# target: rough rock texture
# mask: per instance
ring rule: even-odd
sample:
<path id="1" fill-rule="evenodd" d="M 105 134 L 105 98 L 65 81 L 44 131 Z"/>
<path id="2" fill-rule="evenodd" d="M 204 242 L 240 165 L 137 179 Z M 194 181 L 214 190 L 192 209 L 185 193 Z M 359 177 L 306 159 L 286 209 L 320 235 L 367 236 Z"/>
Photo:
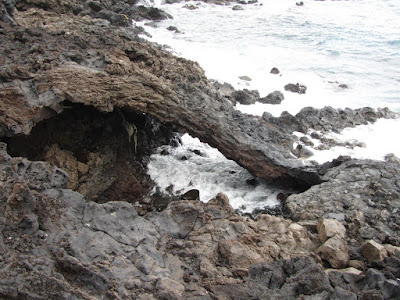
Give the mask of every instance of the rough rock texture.
<path id="1" fill-rule="evenodd" d="M 287 91 L 294 92 L 292 93 L 304 94 L 306 93 L 307 87 L 298 83 L 296 84 L 288 83 L 290 84 L 285 85 L 284 88 Z"/>
<path id="2" fill-rule="evenodd" d="M 364 257 L 370 262 L 376 261 L 380 261 L 387 257 L 387 251 L 384 246 L 379 244 L 372 240 L 367 240 L 361 247 L 361 252 Z"/>
<path id="3" fill-rule="evenodd" d="M 99 297 L 104 294 L 106 298 L 135 298 L 147 293 L 162 299 L 184 299 L 207 294 L 205 287 L 213 283 L 241 283 L 248 273 L 247 269 L 251 264 L 283 258 L 288 259 L 300 255 L 307 255 L 315 246 L 306 228 L 287 220 L 271 216 L 260 216 L 257 221 L 237 216 L 225 196 L 221 194 L 206 204 L 196 201 L 173 201 L 163 212 L 151 213 L 144 217 L 139 216 L 132 204 L 122 201 L 104 203 L 86 202 L 83 196 L 66 188 L 68 177 L 66 173 L 43 162 L 33 162 L 20 158 L 11 158 L 6 152 L 2 143 L 1 159 L 1 200 L 0 207 L 3 216 L 0 221 L 1 233 L 0 246 L 2 250 L 0 278 L 0 296 L 12 298 L 45 299 L 56 297 L 60 299 Z"/>
<path id="4" fill-rule="evenodd" d="M 293 142 L 292 137 L 282 132 L 281 128 L 260 118 L 247 116 L 235 110 L 232 106 L 212 85 L 205 77 L 203 71 L 197 64 L 161 51 L 160 47 L 138 40 L 134 34 L 134 29 L 112 27 L 108 21 L 79 16 L 56 13 L 35 8 L 16 13 L 15 18 L 19 25 L 15 27 L 2 23 L 7 29 L 2 31 L 0 38 L 2 45 L 0 77 L 2 82 L 0 87 L 1 135 L 9 137 L 18 134 L 28 134 L 35 124 L 64 110 L 65 101 L 96 107 L 99 111 L 110 112 L 118 108 L 124 108 L 139 113 L 150 114 L 163 123 L 171 123 L 217 148 L 227 157 L 234 160 L 251 171 L 254 175 L 269 179 L 279 178 L 285 185 L 304 188 L 320 180 L 318 173 L 312 164 L 304 164 L 293 158 L 289 151 Z"/>
<path id="5" fill-rule="evenodd" d="M 346 267 L 349 261 L 349 255 L 347 245 L 344 239 L 338 235 L 334 235 L 334 236 L 328 239 L 322 246 L 317 249 L 317 252 L 323 260 L 325 260 L 334 268 L 340 269 Z"/>
<path id="6" fill-rule="evenodd" d="M 399 160 L 390 155 L 385 162 L 341 158 L 321 166 L 293 158 L 293 130 L 307 134 L 309 130 L 332 131 L 396 115 L 387 110 L 364 110 L 304 109 L 296 117 L 285 113 L 278 119 L 266 113 L 262 118 L 249 116 L 235 111 L 229 98 L 233 92 L 227 85 L 218 90 L 205 76 L 198 64 L 168 54 L 161 47 L 141 40 L 136 35 L 141 29 L 128 27 L 131 19 L 142 19 L 144 14 L 155 20 L 163 17 L 162 11 L 141 8 L 132 1 L 66 1 L 18 0 L 13 11 L 13 1 L 2 0 L 0 4 L 0 138 L 0 203 L 0 299 L 363 299 L 398 299 L 400 270 L 399 247 Z M 220 194 L 206 204 L 196 200 L 168 201 L 161 206 L 147 194 L 152 184 L 145 172 L 146 157 L 159 145 L 180 142 L 172 133 L 176 130 L 187 132 L 207 142 L 260 177 L 276 180 L 280 184 L 302 188 L 305 192 L 282 198 L 285 218 L 261 214 L 255 220 L 236 215 L 225 194 Z M 325 256 L 316 230 L 319 218 L 337 219 L 346 227 L 346 235 L 340 238 L 344 248 Z M 389 256 L 379 261 L 366 262 L 361 253 L 361 244 L 370 239 L 380 241 Z M 347 264 L 331 261 L 340 251 L 349 253 L 348 265 L 359 270 L 324 270 L 328 263 L 339 269 Z M 325 242 L 338 238 L 338 233 Z"/>
<path id="7" fill-rule="evenodd" d="M 82 195 L 66 188 L 68 177 L 66 173 L 43 162 L 32 162 L 22 158 L 11 158 L 5 151 L 5 145 L 1 143 L 0 187 L 1 191 L 0 248 L 0 297 L 7 299 L 224 299 L 297 299 L 304 296 L 334 299 L 367 295 L 374 290 L 387 299 L 396 296 L 399 286 L 392 276 L 398 276 L 400 260 L 391 257 L 369 270 L 366 277 L 356 272 L 342 271 L 331 271 L 327 274 L 310 256 L 316 245 L 317 237 L 300 224 L 279 217 L 260 215 L 256 221 L 236 215 L 225 195 L 221 194 L 206 204 L 194 200 L 173 202 L 163 211 L 140 216 L 132 205 L 123 201 L 113 201 L 101 204 L 86 200 Z"/>
<path id="8" fill-rule="evenodd" d="M 284 99 L 284 95 L 279 91 L 275 91 L 269 94 L 265 97 L 258 99 L 258 102 L 268 104 L 280 104 Z"/>
<path id="9" fill-rule="evenodd" d="M 346 234 L 346 229 L 343 224 L 336 220 L 328 219 L 320 219 L 318 222 L 317 226 L 318 236 L 321 242 L 323 242 L 337 234 L 340 238 L 345 238 Z"/>
<path id="10" fill-rule="evenodd" d="M 373 238 L 383 244 L 388 243 L 398 247 L 400 242 L 398 233 L 400 228 L 400 221 L 397 215 L 400 208 L 400 164 L 398 158 L 388 157 L 387 161 L 353 160 L 345 161 L 335 168 L 329 169 L 323 177 L 324 183 L 312 187 L 304 193 L 289 196 L 286 201 L 286 209 L 293 220 L 315 220 L 322 217 L 340 219 L 347 228 L 347 235 L 356 241 L 360 241 Z"/>
<path id="11" fill-rule="evenodd" d="M 255 90 L 249 90 L 246 89 L 242 90 L 234 91 L 231 95 L 231 96 L 236 104 L 236 102 L 238 103 L 246 105 L 254 104 L 260 97 L 259 92 Z"/>

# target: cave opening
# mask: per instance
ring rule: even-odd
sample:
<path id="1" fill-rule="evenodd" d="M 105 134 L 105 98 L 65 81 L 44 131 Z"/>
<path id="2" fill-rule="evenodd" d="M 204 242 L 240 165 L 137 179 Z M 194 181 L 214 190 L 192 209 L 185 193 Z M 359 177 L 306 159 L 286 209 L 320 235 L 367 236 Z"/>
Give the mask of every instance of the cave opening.
<path id="1" fill-rule="evenodd" d="M 172 144 L 176 139 L 176 128 L 172 125 L 165 125 L 149 115 L 136 112 L 128 108 L 115 108 L 113 112 L 102 112 L 90 106 L 63 101 L 63 112 L 40 122 L 31 130 L 30 134 L 4 138 L 0 140 L 7 143 L 8 153 L 15 157 L 20 156 L 35 161 L 46 161 L 68 172 L 69 176 L 68 188 L 83 194 L 87 199 L 102 203 L 110 201 L 126 201 L 132 203 L 140 203 L 145 202 L 149 205 L 139 205 L 143 213 L 151 209 L 150 201 L 146 198 L 154 184 L 146 171 L 146 165 L 149 157 L 158 146 Z"/>

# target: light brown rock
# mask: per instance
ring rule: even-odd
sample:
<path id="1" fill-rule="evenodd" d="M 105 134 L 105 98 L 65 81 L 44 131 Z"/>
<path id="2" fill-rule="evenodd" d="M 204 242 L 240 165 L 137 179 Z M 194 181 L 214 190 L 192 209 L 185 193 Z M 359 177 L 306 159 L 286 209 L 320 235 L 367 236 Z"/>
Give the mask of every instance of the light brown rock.
<path id="1" fill-rule="evenodd" d="M 336 235 L 326 241 L 322 246 L 317 249 L 317 252 L 322 259 L 328 261 L 331 266 L 336 269 L 340 269 L 346 267 L 349 261 L 349 257 L 348 248 L 346 243 L 344 239 L 343 239 L 338 235 Z"/>
<path id="2" fill-rule="evenodd" d="M 387 252 L 390 256 L 394 256 L 400 258 L 400 247 L 397 247 L 389 244 L 385 244 L 382 246 L 384 246 L 387 251 Z"/>
<path id="3" fill-rule="evenodd" d="M 342 239 L 345 238 L 346 230 L 346 229 L 343 224 L 336 220 L 330 219 L 320 219 L 317 225 L 318 236 L 321 242 L 324 242 L 335 235 L 339 235 Z"/>
<path id="4" fill-rule="evenodd" d="M 384 258 L 388 256 L 387 250 L 386 250 L 384 246 L 372 240 L 367 240 L 361 247 L 361 252 L 364 257 L 370 262 L 383 260 Z"/>

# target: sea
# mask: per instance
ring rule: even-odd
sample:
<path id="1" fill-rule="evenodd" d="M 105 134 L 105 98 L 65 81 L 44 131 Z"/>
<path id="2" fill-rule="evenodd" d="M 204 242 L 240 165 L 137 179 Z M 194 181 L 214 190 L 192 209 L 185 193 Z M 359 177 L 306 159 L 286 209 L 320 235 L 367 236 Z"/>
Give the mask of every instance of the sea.
<path id="1" fill-rule="evenodd" d="M 265 104 L 243 105 L 237 104 L 235 108 L 247 114 L 261 115 L 266 111 L 278 117 L 284 110 L 294 115 L 306 106 L 321 108 L 328 105 L 335 108 L 386 107 L 400 114 L 400 0 L 350 0 L 346 1 L 282 0 L 263 0 L 250 4 L 235 3 L 220 5 L 194 1 L 167 4 L 161 0 L 142 0 L 144 5 L 157 7 L 171 14 L 174 18 L 156 23 L 137 22 L 135 26 L 143 26 L 149 34 L 142 37 L 166 46 L 173 54 L 198 62 L 210 79 L 231 84 L 237 89 L 258 90 L 262 98 L 275 90 L 281 91 L 285 98 L 280 105 Z M 226 158 L 215 149 L 186 134 L 182 138 L 182 145 L 177 148 L 159 149 L 151 158 L 147 171 L 157 185 L 157 191 L 178 195 L 190 189 L 199 189 L 201 201 L 206 202 L 220 192 L 227 194 L 234 208 L 246 212 L 279 205 L 276 195 L 281 192 L 262 180 L 254 179 L 251 174 Z M 341 141 L 358 140 L 363 147 L 350 148 L 338 147 L 321 151 L 311 149 L 315 155 L 308 159 L 323 163 L 342 155 L 348 155 L 354 158 L 366 158 L 382 160 L 386 154 L 392 153 L 400 158 L 400 119 L 381 119 L 374 123 L 344 130 L 339 134 L 332 133 L 328 136 Z M 289 83 L 299 83 L 307 87 L 306 94 L 297 94 L 285 91 L 283 87 Z M 279 74 L 269 73 L 274 67 L 279 69 Z M 178 30 L 167 30 L 172 25 Z M 166 149 L 170 155 L 162 155 Z"/>

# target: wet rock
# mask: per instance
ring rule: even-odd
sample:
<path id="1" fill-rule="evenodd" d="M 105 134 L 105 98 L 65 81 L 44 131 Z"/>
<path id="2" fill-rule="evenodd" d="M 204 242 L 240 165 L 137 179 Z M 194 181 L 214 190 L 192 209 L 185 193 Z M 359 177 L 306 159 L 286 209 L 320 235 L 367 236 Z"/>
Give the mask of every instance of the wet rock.
<path id="1" fill-rule="evenodd" d="M 169 19 L 172 19 L 173 17 L 167 13 L 157 8 L 153 7 L 137 6 L 137 12 L 140 17 L 144 19 L 158 21 Z"/>
<path id="2" fill-rule="evenodd" d="M 200 8 L 196 5 L 190 4 L 186 4 L 182 7 L 187 9 L 190 10 L 194 10 Z"/>
<path id="3" fill-rule="evenodd" d="M 195 189 L 191 190 L 190 190 L 182 195 L 180 198 L 183 200 L 200 200 L 200 194 L 199 190 Z"/>
<path id="4" fill-rule="evenodd" d="M 234 100 L 236 102 L 241 103 L 239 104 L 249 105 L 254 104 L 260 97 L 259 92 L 255 90 L 251 90 L 246 89 L 242 90 L 239 90 L 232 93 L 231 96 Z"/>
<path id="5" fill-rule="evenodd" d="M 259 102 L 267 104 L 281 104 L 281 103 L 284 99 L 284 95 L 279 91 L 275 91 L 269 94 L 265 97 L 258 99 L 258 103 Z"/>
<path id="6" fill-rule="evenodd" d="M 275 74 L 275 75 L 280 73 L 279 69 L 275 67 L 273 67 L 270 72 L 271 74 Z"/>
<path id="7" fill-rule="evenodd" d="M 306 159 L 312 157 L 314 155 L 312 151 L 308 148 L 300 144 L 296 146 L 296 148 L 292 150 L 292 153 L 299 158 Z"/>
<path id="8" fill-rule="evenodd" d="M 288 91 L 295 93 L 301 94 L 305 94 L 307 87 L 298 83 L 296 84 L 290 84 L 292 83 L 285 85 L 284 88 L 287 92 Z"/>
<path id="9" fill-rule="evenodd" d="M 176 33 L 183 33 L 175 26 L 170 26 L 166 28 L 167 30 L 172 31 Z"/>
<path id="10" fill-rule="evenodd" d="M 222 95 L 230 100 L 232 99 L 233 100 L 231 97 L 232 94 L 235 90 L 231 84 L 223 82 L 222 84 L 217 81 L 216 80 L 213 84 L 218 91 L 221 92 Z M 236 103 L 237 102 L 232 103 L 235 105 Z"/>
<path id="11" fill-rule="evenodd" d="M 318 235 L 318 236 L 321 242 L 323 242 L 337 234 L 337 235 L 343 239 L 344 239 L 346 234 L 346 230 L 342 223 L 336 220 L 324 219 L 320 219 L 317 225 Z"/>
<path id="12" fill-rule="evenodd" d="M 344 239 L 342 239 L 339 235 L 335 235 L 326 241 L 322 246 L 317 249 L 317 253 L 319 254 L 322 259 L 328 261 L 330 265 L 334 268 L 340 269 L 346 267 L 349 261 L 349 257 L 348 248 L 346 243 Z"/>
<path id="13" fill-rule="evenodd" d="M 239 76 L 239 80 L 240 79 L 244 81 L 252 81 L 252 80 L 249 76 L 243 75 L 245 76 Z"/>
<path id="14" fill-rule="evenodd" d="M 244 8 L 240 5 L 236 5 L 232 7 L 232 10 L 237 11 L 244 10 Z"/>
<path id="15" fill-rule="evenodd" d="M 366 259 L 370 262 L 379 260 L 383 260 L 387 256 L 387 252 L 384 246 L 372 240 L 369 240 L 364 243 L 361 247 L 361 252 Z"/>

